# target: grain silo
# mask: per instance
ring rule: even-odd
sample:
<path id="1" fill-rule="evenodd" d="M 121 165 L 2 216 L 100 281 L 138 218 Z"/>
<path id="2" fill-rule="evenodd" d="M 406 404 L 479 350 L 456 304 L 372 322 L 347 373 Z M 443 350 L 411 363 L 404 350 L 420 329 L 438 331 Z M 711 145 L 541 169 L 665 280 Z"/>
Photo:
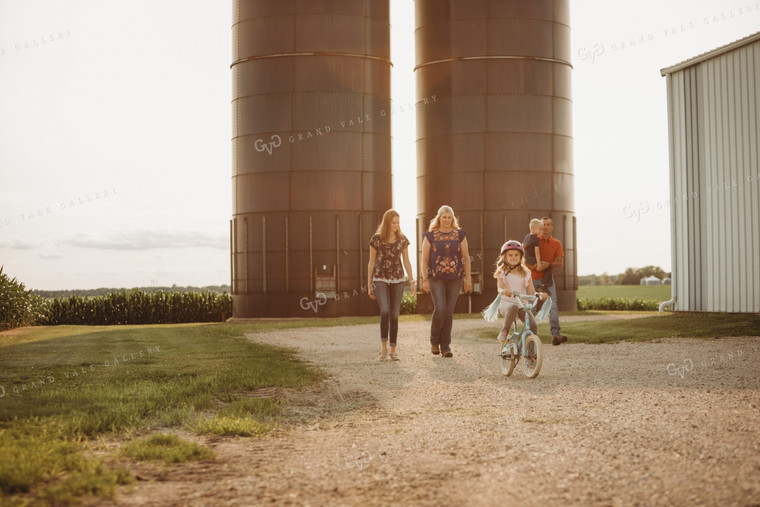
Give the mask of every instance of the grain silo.
<path id="1" fill-rule="evenodd" d="M 661 70 L 661 75 L 666 76 L 670 162 L 670 190 L 672 278 L 672 303 L 674 311 L 760 312 L 760 169 L 760 101 L 757 96 L 760 79 L 760 31 L 745 38 Z"/>
<path id="2" fill-rule="evenodd" d="M 417 95 L 422 104 L 417 109 L 418 205 L 418 240 L 441 204 L 452 205 L 467 235 L 473 266 L 475 293 L 470 301 L 460 297 L 456 311 L 479 310 L 489 303 L 496 291 L 496 283 L 490 274 L 502 243 L 508 238 L 522 240 L 528 232 L 529 218 L 553 217 L 555 237 L 561 241 L 565 252 L 564 268 L 555 271 L 560 309 L 574 309 L 577 285 L 576 222 L 574 213 L 569 0 L 416 0 L 416 57 Z M 435 103 L 424 105 L 424 100 L 435 95 Z"/>
<path id="3" fill-rule="evenodd" d="M 391 206 L 390 114 L 390 84 L 389 7 L 388 0 L 234 0 L 232 83 L 233 87 L 233 217 L 231 223 L 231 275 L 235 317 L 357 315 L 377 312 L 375 303 L 365 296 L 367 243 L 383 212 Z"/>

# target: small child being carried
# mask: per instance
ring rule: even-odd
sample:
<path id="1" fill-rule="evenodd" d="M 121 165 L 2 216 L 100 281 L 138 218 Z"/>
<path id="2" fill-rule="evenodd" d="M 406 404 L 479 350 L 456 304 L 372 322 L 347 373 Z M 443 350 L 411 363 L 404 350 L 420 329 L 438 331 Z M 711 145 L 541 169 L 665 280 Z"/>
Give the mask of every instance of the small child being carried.
<path id="1" fill-rule="evenodd" d="M 529 224 L 531 233 L 525 236 L 523 243 L 525 250 L 525 263 L 528 265 L 535 265 L 539 268 L 542 261 L 540 251 L 540 236 L 543 226 L 543 222 L 539 219 L 533 218 Z M 537 279 L 538 289 L 545 292 L 552 283 L 552 276 L 553 268 L 549 267 L 542 272 L 542 278 L 539 282 Z"/>

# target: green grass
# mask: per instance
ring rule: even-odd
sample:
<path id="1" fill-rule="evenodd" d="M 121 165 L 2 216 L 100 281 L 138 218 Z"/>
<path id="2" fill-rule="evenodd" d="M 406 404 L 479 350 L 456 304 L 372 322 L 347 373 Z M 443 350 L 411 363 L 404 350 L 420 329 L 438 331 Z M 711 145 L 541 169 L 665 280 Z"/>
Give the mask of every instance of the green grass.
<path id="1" fill-rule="evenodd" d="M 297 322 L 259 322 L 248 324 L 206 324 L 96 327 L 64 326 L 25 330 L 21 334 L 0 336 L 0 458 L 0 502 L 64 504 L 84 495 L 112 496 L 118 485 L 129 481 L 130 475 L 120 468 L 86 456 L 87 443 L 93 438 L 109 434 L 118 439 L 126 435 L 147 433 L 159 427 L 180 427 L 202 433 L 245 435 L 259 435 L 274 427 L 281 411 L 280 403 L 272 399 L 248 399 L 247 393 L 263 387 L 295 388 L 311 384 L 323 378 L 323 374 L 306 365 L 287 350 L 253 343 L 243 338 L 244 333 L 305 324 Z"/>
<path id="2" fill-rule="evenodd" d="M 760 315 L 752 314 L 683 313 L 673 313 L 661 314 L 651 313 L 651 316 L 634 319 L 624 319 L 609 321 L 564 322 L 560 319 L 562 334 L 567 335 L 569 343 L 613 343 L 623 341 L 647 341 L 670 337 L 715 338 L 734 336 L 760 336 Z M 549 323 L 541 323 L 537 329 L 543 343 L 551 343 Z M 495 326 L 478 332 L 476 336 L 486 339 L 494 339 L 498 330 Z"/>
<path id="3" fill-rule="evenodd" d="M 215 453 L 209 448 L 184 440 L 173 434 L 154 434 L 146 438 L 136 440 L 125 445 L 121 451 L 122 455 L 139 460 L 161 460 L 168 464 L 178 463 L 197 460 L 211 460 L 215 458 Z"/>
<path id="4" fill-rule="evenodd" d="M 671 285 L 646 286 L 636 285 L 609 285 L 607 286 L 580 286 L 576 295 L 578 299 L 624 298 L 648 300 L 661 302 L 669 300 L 671 295 Z"/>

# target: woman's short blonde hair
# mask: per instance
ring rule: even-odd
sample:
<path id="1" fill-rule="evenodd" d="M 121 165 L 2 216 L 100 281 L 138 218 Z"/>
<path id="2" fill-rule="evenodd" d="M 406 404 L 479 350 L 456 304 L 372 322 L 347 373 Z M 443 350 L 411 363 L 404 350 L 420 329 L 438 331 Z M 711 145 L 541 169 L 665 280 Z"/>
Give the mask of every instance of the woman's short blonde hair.
<path id="1" fill-rule="evenodd" d="M 434 231 L 440 229 L 440 218 L 442 214 L 447 213 L 451 214 L 453 218 L 453 222 L 452 227 L 455 229 L 459 229 L 458 219 L 454 213 L 453 209 L 447 205 L 442 205 L 439 209 L 435 218 L 432 219 L 429 226 L 429 231 Z"/>

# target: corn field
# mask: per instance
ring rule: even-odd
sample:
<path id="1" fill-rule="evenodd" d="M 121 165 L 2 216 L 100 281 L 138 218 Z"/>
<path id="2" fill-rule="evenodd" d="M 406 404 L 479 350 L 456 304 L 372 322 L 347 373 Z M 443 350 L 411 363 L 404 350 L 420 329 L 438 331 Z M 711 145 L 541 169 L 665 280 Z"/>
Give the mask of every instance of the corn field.
<path id="1" fill-rule="evenodd" d="M 16 278 L 11 279 L 9 276 L 3 273 L 3 267 L 0 265 L 0 330 L 37 324 L 42 317 L 45 311 L 45 300 L 33 294 L 25 288 L 24 284 L 17 281 Z"/>
<path id="2" fill-rule="evenodd" d="M 54 299 L 47 303 L 47 311 L 40 324 L 47 325 L 106 325 L 129 324 L 166 324 L 196 322 L 220 322 L 232 315 L 232 299 L 229 295 L 209 292 L 199 293 L 160 292 L 149 293 L 141 291 L 126 292 L 122 291 L 92 298 L 83 298 L 75 296 Z"/>

